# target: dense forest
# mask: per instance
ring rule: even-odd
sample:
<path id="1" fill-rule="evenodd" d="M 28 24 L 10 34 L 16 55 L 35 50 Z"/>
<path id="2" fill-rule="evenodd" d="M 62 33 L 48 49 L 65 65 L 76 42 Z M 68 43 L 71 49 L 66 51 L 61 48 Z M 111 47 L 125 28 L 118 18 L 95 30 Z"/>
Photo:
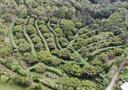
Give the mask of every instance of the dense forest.
<path id="1" fill-rule="evenodd" d="M 20 86 L 26 90 L 120 90 L 120 86 L 122 82 L 128 81 L 128 0 L 0 0 L 0 82 L 4 83 L 13 84 Z"/>

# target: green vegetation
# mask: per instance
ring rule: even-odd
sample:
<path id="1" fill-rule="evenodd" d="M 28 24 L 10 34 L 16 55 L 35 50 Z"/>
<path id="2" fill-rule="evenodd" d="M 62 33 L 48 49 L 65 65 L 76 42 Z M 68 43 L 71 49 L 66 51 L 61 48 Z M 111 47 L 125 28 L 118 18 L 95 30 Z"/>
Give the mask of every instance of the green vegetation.
<path id="1" fill-rule="evenodd" d="M 18 85 L 24 89 L 29 90 L 120 90 L 120 87 L 119 83 L 123 81 L 128 81 L 128 17 L 128 0 L 0 0 L 0 89 L 4 83 L 17 86 Z"/>

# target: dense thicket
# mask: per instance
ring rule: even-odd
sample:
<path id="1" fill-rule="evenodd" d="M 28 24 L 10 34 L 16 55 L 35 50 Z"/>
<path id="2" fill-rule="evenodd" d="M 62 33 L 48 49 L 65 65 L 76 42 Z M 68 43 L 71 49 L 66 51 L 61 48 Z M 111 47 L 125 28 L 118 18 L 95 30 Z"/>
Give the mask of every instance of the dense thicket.
<path id="1" fill-rule="evenodd" d="M 110 83 L 113 77 L 117 73 L 119 73 L 118 77 L 114 85 L 113 90 L 119 90 L 119 81 L 128 81 L 128 64 L 127 60 L 128 46 L 128 0 L 0 0 L 0 75 L 1 81 L 11 83 L 15 83 L 24 87 L 31 90 L 105 90 Z"/>

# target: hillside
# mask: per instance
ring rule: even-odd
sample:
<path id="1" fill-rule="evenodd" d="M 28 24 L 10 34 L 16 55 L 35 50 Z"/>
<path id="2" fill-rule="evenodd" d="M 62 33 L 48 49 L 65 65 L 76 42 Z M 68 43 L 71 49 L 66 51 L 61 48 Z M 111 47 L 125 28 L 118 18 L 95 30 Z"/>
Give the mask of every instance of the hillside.
<path id="1" fill-rule="evenodd" d="M 120 90 L 120 82 L 128 81 L 128 17 L 128 0 L 0 0 L 0 82 L 5 83 L 18 85 L 28 90 Z"/>

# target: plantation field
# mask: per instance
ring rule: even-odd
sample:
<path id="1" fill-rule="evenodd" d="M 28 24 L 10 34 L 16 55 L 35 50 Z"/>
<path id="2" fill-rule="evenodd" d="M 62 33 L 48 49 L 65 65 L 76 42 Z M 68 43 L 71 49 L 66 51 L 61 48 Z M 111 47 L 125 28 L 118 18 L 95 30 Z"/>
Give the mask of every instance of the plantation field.
<path id="1" fill-rule="evenodd" d="M 128 0 L 0 0 L 0 81 L 4 82 L 4 84 L 0 83 L 0 90 L 120 90 L 120 83 L 123 82 L 128 81 Z"/>

